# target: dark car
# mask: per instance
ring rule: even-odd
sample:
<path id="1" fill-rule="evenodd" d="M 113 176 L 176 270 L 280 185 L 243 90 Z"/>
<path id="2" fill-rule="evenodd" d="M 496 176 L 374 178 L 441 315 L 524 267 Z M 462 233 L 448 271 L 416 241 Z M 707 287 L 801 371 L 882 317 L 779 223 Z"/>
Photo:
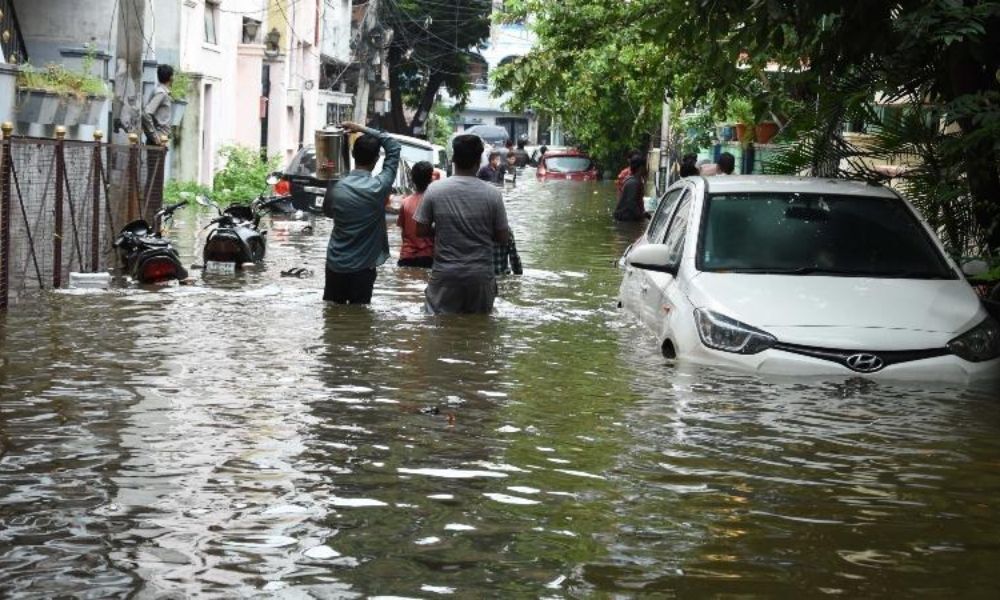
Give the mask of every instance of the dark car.
<path id="1" fill-rule="evenodd" d="M 503 127 L 491 125 L 477 125 L 468 128 L 461 132 L 461 134 L 473 134 L 478 136 L 487 144 L 497 148 L 503 147 L 507 141 L 511 139 L 507 129 Z"/>
<path id="2" fill-rule="evenodd" d="M 276 174 L 280 180 L 272 186 L 274 196 L 290 196 L 294 209 L 321 214 L 327 181 L 316 179 L 316 158 L 314 146 L 304 146 L 294 156 L 282 172 Z"/>
<path id="3" fill-rule="evenodd" d="M 327 181 L 316 178 L 316 158 L 314 146 L 304 146 L 293 157 L 283 171 L 273 174 L 279 179 L 272 187 L 274 196 L 290 196 L 294 209 L 322 215 L 323 201 L 325 196 Z M 409 173 L 409 169 L 412 163 L 407 156 L 408 147 L 404 144 L 404 154 L 393 187 L 393 193 L 403 195 L 411 193 L 413 188 Z M 381 158 L 374 171 L 376 175 L 381 169 Z"/>
<path id="4" fill-rule="evenodd" d="M 586 154 L 572 150 L 566 151 L 550 151 L 545 154 L 539 160 L 536 176 L 541 179 L 553 180 L 560 179 L 583 181 L 598 179 L 598 170 L 593 160 Z"/>

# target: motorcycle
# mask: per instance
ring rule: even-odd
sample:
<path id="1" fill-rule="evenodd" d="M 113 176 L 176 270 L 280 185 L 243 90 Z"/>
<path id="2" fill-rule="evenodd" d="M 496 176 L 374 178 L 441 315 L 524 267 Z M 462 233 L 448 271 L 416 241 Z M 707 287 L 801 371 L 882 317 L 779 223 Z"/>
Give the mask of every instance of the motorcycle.
<path id="1" fill-rule="evenodd" d="M 144 219 L 136 220 L 124 225 L 113 245 L 126 272 L 131 278 L 144 284 L 156 283 L 173 279 L 182 280 L 188 278 L 188 273 L 181 263 L 177 252 L 168 240 L 162 237 L 162 227 L 164 222 L 170 219 L 176 210 L 188 204 L 186 200 L 182 202 L 162 208 L 154 214 L 152 227 Z"/>
<path id="2" fill-rule="evenodd" d="M 274 198 L 266 201 L 261 197 L 249 205 L 233 204 L 223 210 L 215 203 L 203 196 L 199 196 L 195 199 L 200 205 L 214 208 L 218 214 L 206 227 L 216 226 L 209 234 L 206 240 L 203 255 L 206 272 L 213 274 L 232 274 L 248 263 L 258 264 L 263 260 L 266 250 L 266 231 L 259 231 L 261 212 L 281 198 Z"/>

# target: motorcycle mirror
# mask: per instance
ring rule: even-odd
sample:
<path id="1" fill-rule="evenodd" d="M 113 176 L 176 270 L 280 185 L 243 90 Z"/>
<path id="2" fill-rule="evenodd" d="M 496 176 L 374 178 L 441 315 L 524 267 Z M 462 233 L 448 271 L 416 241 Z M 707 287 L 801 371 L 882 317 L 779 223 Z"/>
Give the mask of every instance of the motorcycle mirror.
<path id="1" fill-rule="evenodd" d="M 206 207 L 214 208 L 220 215 L 222 212 L 218 205 L 209 199 L 205 196 L 200 194 L 195 196 L 195 202 L 200 205 Z"/>

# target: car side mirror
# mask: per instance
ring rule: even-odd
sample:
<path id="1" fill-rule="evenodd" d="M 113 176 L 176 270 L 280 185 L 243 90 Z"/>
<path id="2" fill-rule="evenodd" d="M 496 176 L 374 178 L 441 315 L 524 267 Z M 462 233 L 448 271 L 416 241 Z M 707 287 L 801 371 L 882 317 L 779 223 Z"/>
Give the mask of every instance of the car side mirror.
<path id="1" fill-rule="evenodd" d="M 989 271 L 989 266 L 986 261 L 979 259 L 976 259 L 965 262 L 961 266 L 963 273 L 968 277 L 975 278 L 983 275 Z"/>
<path id="2" fill-rule="evenodd" d="M 676 275 L 678 271 L 677 265 L 670 263 L 670 250 L 668 246 L 664 244 L 645 244 L 634 248 L 629 252 L 625 259 L 627 265 L 635 268 L 672 274 Z"/>

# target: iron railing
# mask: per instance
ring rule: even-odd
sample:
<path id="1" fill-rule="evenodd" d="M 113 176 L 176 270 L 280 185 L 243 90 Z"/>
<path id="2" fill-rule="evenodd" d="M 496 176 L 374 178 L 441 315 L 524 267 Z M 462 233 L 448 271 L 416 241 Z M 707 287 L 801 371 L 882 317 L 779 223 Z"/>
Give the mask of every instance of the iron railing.
<path id="1" fill-rule="evenodd" d="M 115 256 L 112 244 L 120 226 L 139 218 L 149 219 L 161 207 L 166 153 L 162 147 L 141 146 L 137 142 L 127 146 L 102 143 L 98 133 L 94 142 L 10 136 L 10 129 L 4 129 L 4 138 L 0 145 L 0 310 L 40 290 L 61 288 L 67 283 L 70 272 L 99 272 L 114 266 Z"/>
<path id="2" fill-rule="evenodd" d="M 29 58 L 13 2 L 12 0 L 0 0 L 0 48 L 1 46 L 6 63 L 19 64 L 27 63 Z"/>

